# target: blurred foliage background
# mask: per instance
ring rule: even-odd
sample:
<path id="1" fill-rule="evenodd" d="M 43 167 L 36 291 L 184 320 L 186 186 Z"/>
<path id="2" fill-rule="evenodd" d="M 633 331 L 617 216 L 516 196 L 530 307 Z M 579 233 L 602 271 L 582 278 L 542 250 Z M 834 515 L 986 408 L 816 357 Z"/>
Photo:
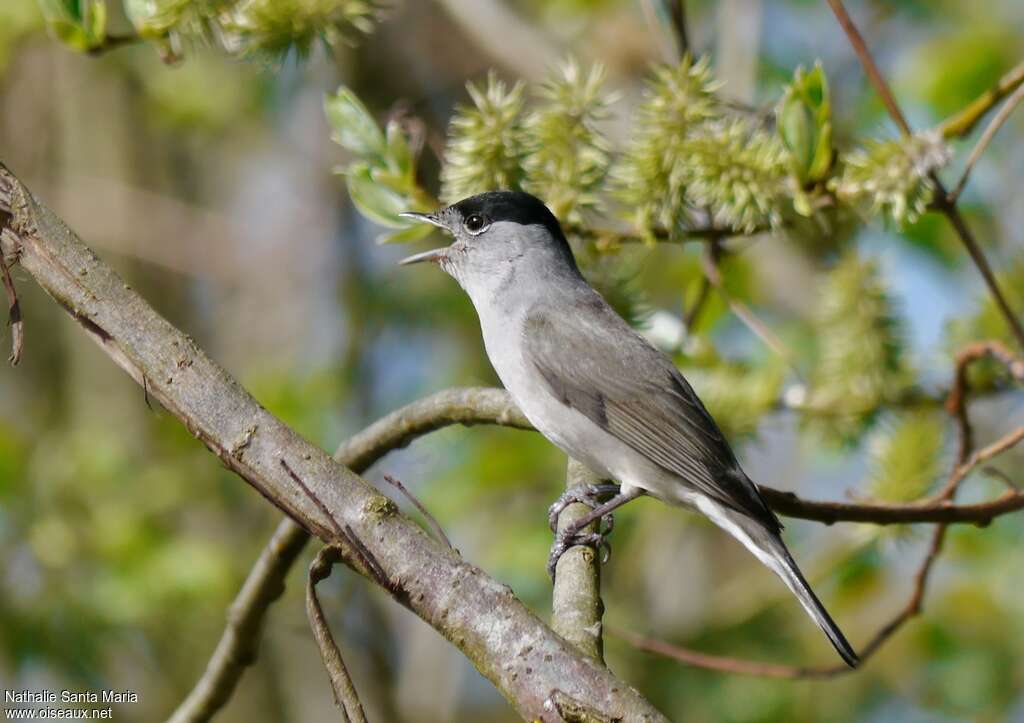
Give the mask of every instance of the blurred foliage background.
<path id="1" fill-rule="evenodd" d="M 428 2 L 140 0 L 5 0 L 0 6 L 0 149 L 3 161 L 173 322 L 193 335 L 271 410 L 327 449 L 383 413 L 448 385 L 494 385 L 470 304 L 444 274 L 394 266 L 408 248 L 376 242 L 420 240 L 393 216 L 497 185 L 519 185 L 543 196 L 569 226 L 587 273 L 656 343 L 671 352 L 731 436 L 753 479 L 819 499 L 910 500 L 933 489 L 953 460 L 955 437 L 941 406 L 957 347 L 970 339 L 1012 339 L 945 219 L 923 212 L 933 167 L 955 180 L 974 141 L 926 132 L 902 143 L 826 5 L 800 0 L 688 2 L 689 39 L 699 61 L 681 63 L 664 17 L 634 0 Z M 117 710 L 118 720 L 162 720 L 184 696 L 205 667 L 230 601 L 279 516 L 140 392 L 21 276 L 28 345 L 20 367 L 0 373 L 0 677 L 3 688 L 133 689 L 141 701 Z M 1018 720 L 1024 717 L 1024 603 L 1014 575 L 1024 562 L 1020 517 L 1007 516 L 985 529 L 954 527 L 920 618 L 911 623 L 859 673 L 828 682 L 757 679 L 686 668 L 607 638 L 608 663 L 675 720 Z M 777 580 L 736 544 L 695 515 L 642 500 L 619 513 L 604 584 L 608 623 L 710 652 L 791 663 L 832 662 L 832 652 Z M 465 557 L 505 581 L 541 615 L 548 609 L 546 507 L 564 484 L 564 457 L 537 435 L 500 429 L 454 427 L 388 456 L 367 477 L 398 476 L 432 509 Z M 857 2 L 850 6 L 915 129 L 935 128 L 1024 58 L 1024 9 L 1017 0 L 981 2 Z M 320 588 L 371 720 L 514 720 L 505 702 L 447 643 L 407 612 L 341 570 Z M 793 521 L 786 523 L 793 553 L 856 646 L 904 603 L 927 530 Z M 298 565 L 270 616 L 260 657 L 220 719 L 227 721 L 321 720 L 333 717 L 331 694 L 305 619 Z M 1011 119 L 977 167 L 961 203 L 1015 308 L 1024 310 L 1024 207 L 1018 202 L 1024 114 Z M 981 442 L 1024 418 L 1021 397 L 992 372 L 975 379 L 987 392 L 971 406 Z M 702 290 L 705 244 L 682 241 L 709 221 L 743 234 L 722 241 L 722 289 Z M 743 325 L 727 301 L 742 301 L 778 336 L 783 356 Z M 1003 483 L 978 474 L 965 486 L 964 500 L 992 497 Z M 1013 478 L 1022 460 L 1017 451 L 993 465 Z"/>

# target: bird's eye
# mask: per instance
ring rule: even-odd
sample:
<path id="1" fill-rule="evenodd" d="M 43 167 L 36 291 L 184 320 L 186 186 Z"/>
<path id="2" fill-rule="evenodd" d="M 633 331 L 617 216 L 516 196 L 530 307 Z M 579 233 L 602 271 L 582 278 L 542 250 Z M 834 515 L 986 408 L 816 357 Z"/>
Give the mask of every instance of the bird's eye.
<path id="1" fill-rule="evenodd" d="M 481 233 L 488 228 L 490 224 L 487 218 L 478 214 L 473 214 L 466 218 L 464 222 L 464 227 L 470 234 L 477 235 Z"/>

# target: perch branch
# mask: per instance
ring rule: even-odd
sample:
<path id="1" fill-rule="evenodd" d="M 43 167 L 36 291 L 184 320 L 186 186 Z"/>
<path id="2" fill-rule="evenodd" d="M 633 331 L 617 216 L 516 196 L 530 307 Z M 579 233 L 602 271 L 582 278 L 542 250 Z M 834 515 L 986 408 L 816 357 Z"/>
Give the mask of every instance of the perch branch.
<path id="1" fill-rule="evenodd" d="M 967 379 L 966 370 L 971 363 L 986 357 L 993 357 L 1002 362 L 1018 382 L 1024 379 L 1024 361 L 1012 354 L 1000 342 L 979 342 L 968 346 L 957 355 L 955 379 L 946 408 L 957 424 L 960 440 L 957 457 L 944 486 L 932 499 L 935 504 L 948 504 L 955 496 L 961 483 L 973 469 L 1018 444 L 1024 437 L 1024 427 L 1019 427 L 981 450 L 974 451 L 972 431 L 966 408 Z M 617 630 L 611 632 L 636 648 L 674 659 L 689 665 L 729 673 L 769 677 L 795 679 L 836 677 L 850 673 L 852 669 L 845 665 L 810 667 L 775 664 L 706 654 L 627 631 Z M 868 659 L 908 621 L 921 613 L 930 573 L 943 548 L 948 522 L 935 527 L 928 550 L 915 575 L 911 593 L 906 603 L 871 639 L 860 651 L 862 663 Z M 1014 487 L 1012 494 L 1019 494 Z"/>
<path id="2" fill-rule="evenodd" d="M 283 592 L 287 574 L 310 536 L 305 530 L 286 516 L 279 524 L 229 609 L 228 621 L 214 654 L 201 678 L 171 718 L 169 723 L 198 723 L 209 720 L 229 700 L 246 668 L 255 661 L 264 620 L 271 606 Z M 529 423 L 503 390 L 480 388 L 446 390 L 415 402 L 387 415 L 340 445 L 334 454 L 334 459 L 357 474 L 362 473 L 390 451 L 405 446 L 418 437 L 449 425 L 495 424 L 529 430 Z"/>
<path id="3" fill-rule="evenodd" d="M 603 605 L 600 595 L 600 552 L 589 546 L 575 546 L 568 549 L 558 561 L 552 597 L 552 629 L 576 647 L 580 652 L 598 662 L 603 664 L 603 644 L 602 627 Z M 566 489 L 599 483 L 600 479 L 582 464 L 570 458 L 567 466 Z M 585 505 L 573 502 L 564 509 L 558 519 L 558 532 L 590 511 Z M 584 533 L 597 532 L 598 521 L 582 529 Z"/>
<path id="4" fill-rule="evenodd" d="M 178 419 L 229 468 L 258 490 L 265 498 L 322 540 L 335 541 L 332 523 L 279 464 L 284 457 L 337 521 L 351 528 L 395 586 L 390 593 L 454 644 L 526 719 L 543 718 L 549 693 L 558 688 L 609 716 L 664 721 L 664 717 L 636 691 L 584 656 L 537 619 L 510 590 L 426 535 L 420 527 L 358 476 L 300 436 L 264 408 L 190 339 L 164 319 L 89 249 L 50 211 L 41 205 L 6 168 L 0 167 L 0 207 L 12 215 L 11 227 L 21 248 L 20 265 L 77 322 L 108 356 L 140 384 L 145 376 L 150 394 Z"/>
<path id="5" fill-rule="evenodd" d="M 822 666 L 796 666 L 707 654 L 659 640 L 616 628 L 609 628 L 610 633 L 635 648 L 676 660 L 691 666 L 733 674 L 789 679 L 806 679 L 838 677 L 858 671 L 844 664 Z M 942 524 L 935 529 L 927 553 L 915 576 L 911 593 L 907 602 L 860 650 L 861 667 L 889 639 L 909 620 L 920 613 L 928 580 L 934 563 L 941 550 L 947 527 Z"/>

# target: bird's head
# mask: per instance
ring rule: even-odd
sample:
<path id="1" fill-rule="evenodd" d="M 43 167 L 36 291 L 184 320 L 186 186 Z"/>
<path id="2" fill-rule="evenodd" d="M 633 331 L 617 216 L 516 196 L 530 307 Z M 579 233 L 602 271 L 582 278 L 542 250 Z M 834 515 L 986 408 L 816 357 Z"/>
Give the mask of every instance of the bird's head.
<path id="1" fill-rule="evenodd" d="M 572 252 L 556 218 L 541 200 L 525 192 L 513 191 L 492 191 L 469 197 L 431 214 L 407 213 L 402 216 L 432 224 L 451 234 L 455 240 L 448 246 L 410 256 L 402 261 L 403 265 L 424 262 L 434 262 L 456 279 L 472 298 L 509 287 L 522 274 L 547 276 L 567 273 L 578 274 Z"/>

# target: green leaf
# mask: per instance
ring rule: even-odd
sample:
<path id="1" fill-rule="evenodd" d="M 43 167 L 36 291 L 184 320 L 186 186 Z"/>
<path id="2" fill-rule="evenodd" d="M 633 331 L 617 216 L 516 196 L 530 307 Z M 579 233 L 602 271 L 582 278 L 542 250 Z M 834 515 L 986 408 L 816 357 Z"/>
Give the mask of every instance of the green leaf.
<path id="1" fill-rule="evenodd" d="M 78 51 L 86 51 L 96 47 L 103 43 L 105 36 L 107 14 L 105 0 L 42 0 L 41 9 L 52 32 L 61 42 Z"/>
<path id="2" fill-rule="evenodd" d="M 398 121 L 393 120 L 388 122 L 386 129 L 387 151 L 388 165 L 394 171 L 396 175 L 409 185 L 415 185 L 415 159 L 411 148 L 408 142 L 405 131 Z"/>
<path id="3" fill-rule="evenodd" d="M 326 114 L 333 131 L 332 137 L 335 142 L 360 156 L 371 157 L 382 160 L 387 157 L 388 147 L 385 137 L 377 123 L 364 105 L 349 88 L 341 86 L 335 95 L 326 95 L 324 105 Z"/>
<path id="4" fill-rule="evenodd" d="M 802 185 L 822 181 L 833 165 L 834 154 L 831 142 L 832 130 L 830 112 L 829 89 L 824 71 L 819 62 L 809 73 L 798 67 L 793 80 L 788 87 L 777 111 L 779 133 L 790 155 L 792 170 Z"/>
<path id="5" fill-rule="evenodd" d="M 366 164 L 354 164 L 346 173 L 349 192 L 353 202 L 362 214 L 380 225 L 391 228 L 405 228 L 409 224 L 397 214 L 409 209 L 409 202 L 407 197 L 392 190 L 374 180 Z"/>
<path id="6" fill-rule="evenodd" d="M 379 235 L 376 240 L 378 244 L 408 243 L 420 240 L 427 237 L 434 231 L 434 227 L 423 223 L 415 223 L 407 228 Z"/>

